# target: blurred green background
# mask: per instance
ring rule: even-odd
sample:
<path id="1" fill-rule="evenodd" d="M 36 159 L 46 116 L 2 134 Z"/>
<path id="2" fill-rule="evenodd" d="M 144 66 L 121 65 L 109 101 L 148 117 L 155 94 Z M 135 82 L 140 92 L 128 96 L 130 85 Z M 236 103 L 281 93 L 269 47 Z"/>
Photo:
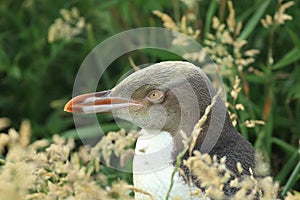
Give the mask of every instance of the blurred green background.
<path id="1" fill-rule="evenodd" d="M 197 18 L 190 21 L 190 26 L 201 31 L 197 39 L 202 45 L 208 34 L 215 31 L 210 27 L 214 16 L 218 17 L 220 21 L 225 23 L 229 12 L 226 0 L 213 1 L 203 0 L 194 2 L 193 7 L 189 7 L 187 2 L 172 0 L 148 1 L 128 0 L 117 0 L 103 1 L 99 0 L 73 1 L 54 0 L 50 1 L 38 0 L 29 0 L 19 1 L 1 0 L 0 5 L 0 109 L 1 117 L 7 117 L 11 119 L 13 127 L 18 127 L 23 119 L 29 119 L 32 125 L 32 140 L 43 138 L 49 138 L 54 134 L 59 134 L 76 137 L 72 115 L 63 111 L 64 104 L 71 98 L 73 84 L 77 71 L 85 57 L 97 44 L 119 32 L 133 28 L 150 26 L 163 27 L 161 19 L 153 14 L 153 10 L 158 10 L 171 16 L 175 22 L 180 23 L 181 17 L 192 12 Z M 239 102 L 245 106 L 245 111 L 238 111 L 239 120 L 254 119 L 264 120 L 266 124 L 248 130 L 244 125 L 237 126 L 238 130 L 255 145 L 256 149 L 262 151 L 265 156 L 265 160 L 270 163 L 272 175 L 283 185 L 287 185 L 286 190 L 300 188 L 296 184 L 299 179 L 300 162 L 298 153 L 300 133 L 300 20 L 300 1 L 294 1 L 294 5 L 287 9 L 286 13 L 294 18 L 280 25 L 274 25 L 268 28 L 263 27 L 261 21 L 268 13 L 272 17 L 284 2 L 274 0 L 234 1 L 233 4 L 236 20 L 243 22 L 241 37 L 247 41 L 246 49 L 257 49 L 261 52 L 255 56 L 255 61 L 251 67 L 258 73 L 249 73 L 229 72 L 233 75 L 239 75 L 242 80 L 242 91 L 239 97 Z M 104 78 L 99 85 L 99 90 L 108 89 L 112 87 L 124 73 L 131 69 L 129 57 L 125 55 L 112 64 L 108 69 Z M 139 65 L 144 63 L 175 59 L 171 55 L 148 51 L 130 54 L 133 61 Z M 98 119 L 102 122 L 105 132 L 118 129 L 109 115 L 105 115 Z M 66 20 L 72 29 L 67 29 L 64 25 L 62 20 Z M 59 35 L 60 30 L 66 31 Z"/>

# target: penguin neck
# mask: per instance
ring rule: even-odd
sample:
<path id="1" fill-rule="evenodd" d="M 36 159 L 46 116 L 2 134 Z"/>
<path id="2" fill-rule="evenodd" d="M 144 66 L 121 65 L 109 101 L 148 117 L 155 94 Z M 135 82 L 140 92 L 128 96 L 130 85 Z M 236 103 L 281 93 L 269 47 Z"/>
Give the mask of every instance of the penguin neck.
<path id="1" fill-rule="evenodd" d="M 155 169 L 159 169 L 167 166 L 172 164 L 172 154 L 174 147 L 174 141 L 172 136 L 168 131 L 150 130 L 143 129 L 140 131 L 140 135 L 136 143 L 135 154 L 135 161 L 137 161 L 137 159 L 141 159 L 141 163 L 145 163 L 145 166 L 140 165 L 139 162 L 134 162 L 139 165 L 135 166 L 136 167 L 142 168 L 144 172 Z"/>
<path id="2" fill-rule="evenodd" d="M 158 152 L 167 148 L 173 148 L 174 143 L 173 142 L 173 138 L 171 134 L 169 132 L 165 131 L 155 130 L 143 129 L 140 131 L 140 135 L 137 141 L 136 147 L 135 149 L 135 153 L 139 155 L 150 154 L 152 154 Z"/>

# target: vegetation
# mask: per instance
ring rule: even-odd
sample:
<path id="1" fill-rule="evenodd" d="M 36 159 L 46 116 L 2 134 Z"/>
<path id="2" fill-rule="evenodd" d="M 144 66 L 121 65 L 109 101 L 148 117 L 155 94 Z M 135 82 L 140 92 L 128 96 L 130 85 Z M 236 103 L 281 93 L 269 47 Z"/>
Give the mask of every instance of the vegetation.
<path id="1" fill-rule="evenodd" d="M 5 0 L 0 3 L 1 20 L 0 47 L 0 87 L 1 91 L 0 104 L 1 113 L 0 124 L 0 149 L 1 155 L 0 178 L 0 198 L 11 194 L 11 199 L 31 199 L 52 198 L 56 190 L 57 200 L 82 194 L 82 185 L 75 188 L 76 183 L 80 182 L 91 189 L 90 193 L 97 192 L 108 198 L 121 198 L 129 193 L 118 193 L 127 190 L 137 190 L 130 186 L 132 175 L 113 170 L 103 165 L 98 166 L 92 158 L 85 158 L 89 155 L 81 146 L 71 115 L 63 111 L 63 107 L 67 100 L 71 98 L 73 85 L 77 71 L 85 57 L 96 45 L 113 35 L 132 28 L 153 26 L 163 27 L 185 33 L 198 41 L 218 66 L 227 88 L 228 94 L 227 105 L 234 125 L 255 147 L 269 167 L 269 172 L 280 185 L 279 189 L 283 196 L 288 195 L 288 199 L 299 198 L 291 194 L 295 190 L 300 190 L 299 174 L 300 170 L 299 144 L 300 132 L 300 41 L 299 34 L 300 2 L 279 0 L 231 1 L 222 0 L 218 1 L 176 0 L 144 1 L 124 0 L 98 1 L 94 0 L 80 1 L 51 1 L 29 0 L 13 2 Z M 137 65 L 165 60 L 173 60 L 174 56 L 167 53 L 159 53 L 154 50 L 142 50 L 119 57 L 106 71 L 98 90 L 110 89 L 126 71 L 131 70 L 130 59 Z M 118 127 L 110 115 L 103 115 L 99 120 L 104 132 L 117 131 Z M 65 152 L 68 157 L 52 158 L 55 149 L 52 145 Z M 81 130 L 87 132 L 86 137 L 94 137 L 99 135 L 90 126 Z M 71 173 L 81 169 L 83 174 L 80 180 L 70 179 Z M 14 169 L 17 174 L 20 169 L 25 171 L 10 177 L 4 175 Z M 263 182 L 276 189 L 276 183 L 269 179 Z M 53 162 L 61 166 L 62 170 L 53 168 Z M 75 170 L 66 170 L 66 160 L 72 164 L 67 168 Z M 204 156 L 203 161 L 209 164 L 213 163 Z M 29 171 L 39 169 L 37 173 L 29 175 Z M 28 176 L 26 182 L 17 177 Z M 19 134 L 12 127 L 20 127 Z M 123 148 L 128 148 L 133 144 L 129 143 Z M 79 199 L 89 198 L 83 195 Z M 62 182 L 67 179 L 69 184 Z M 62 138 L 55 136 L 58 133 Z"/>

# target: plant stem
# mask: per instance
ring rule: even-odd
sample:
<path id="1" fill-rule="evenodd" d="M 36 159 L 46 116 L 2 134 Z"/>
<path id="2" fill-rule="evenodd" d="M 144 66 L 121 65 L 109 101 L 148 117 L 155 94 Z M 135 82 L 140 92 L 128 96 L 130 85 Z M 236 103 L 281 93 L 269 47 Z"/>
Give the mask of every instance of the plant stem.
<path id="1" fill-rule="evenodd" d="M 298 163 L 295 168 L 288 180 L 286 184 L 282 193 L 283 196 L 285 196 L 290 189 L 294 186 L 297 181 L 299 177 L 300 169 L 300 161 L 299 159 Z"/>
<path id="2" fill-rule="evenodd" d="M 178 170 L 180 166 L 182 160 L 185 154 L 189 148 L 187 145 L 182 152 L 178 155 L 176 160 L 176 164 L 171 176 L 171 182 L 166 196 L 165 200 L 168 200 L 170 198 L 170 194 L 173 186 L 174 184 L 174 178 L 175 174 Z"/>

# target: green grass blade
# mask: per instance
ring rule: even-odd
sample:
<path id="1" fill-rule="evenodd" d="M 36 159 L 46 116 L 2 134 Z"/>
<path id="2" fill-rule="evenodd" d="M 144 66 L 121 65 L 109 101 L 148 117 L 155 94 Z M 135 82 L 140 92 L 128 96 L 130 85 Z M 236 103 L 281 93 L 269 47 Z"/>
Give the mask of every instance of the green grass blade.
<path id="1" fill-rule="evenodd" d="M 204 37 L 206 37 L 206 35 L 210 30 L 211 25 L 212 21 L 212 19 L 217 8 L 217 0 L 212 0 L 210 3 L 206 16 L 205 23 L 204 33 Z"/>
<path id="2" fill-rule="evenodd" d="M 254 14 L 247 23 L 244 28 L 242 32 L 241 33 L 240 38 L 243 39 L 247 39 L 248 37 L 253 31 L 256 27 L 257 25 L 260 21 L 262 17 L 265 12 L 266 9 L 269 5 L 271 1 L 272 0 L 265 0 L 261 5 L 256 11 Z"/>
<path id="3" fill-rule="evenodd" d="M 298 35 L 292 31 L 293 30 L 288 29 L 288 34 L 289 32 L 290 37 L 297 48 L 300 49 L 300 40 Z"/>
<path id="4" fill-rule="evenodd" d="M 295 47 L 295 48 L 291 50 L 283 56 L 283 58 L 278 61 L 275 65 L 273 65 L 272 69 L 274 70 L 281 69 L 288 66 L 290 64 L 300 59 L 300 51 L 299 49 Z"/>
<path id="5" fill-rule="evenodd" d="M 171 182 L 169 187 L 167 193 L 165 200 L 169 200 L 171 191 L 173 187 L 174 183 L 174 178 L 177 171 L 178 173 L 178 170 L 180 166 L 182 160 L 186 152 L 188 151 L 189 147 L 187 147 L 189 146 L 185 147 L 183 151 L 181 152 L 180 153 L 177 157 L 176 162 L 176 164 L 173 171 L 171 175 Z"/>
<path id="6" fill-rule="evenodd" d="M 276 138 L 273 137 L 272 139 L 272 143 L 277 145 L 282 148 L 285 152 L 287 152 L 291 154 L 296 151 L 296 148 L 284 141 L 280 139 Z"/>
<path id="7" fill-rule="evenodd" d="M 284 196 L 286 195 L 288 191 L 290 191 L 295 184 L 299 178 L 300 168 L 300 161 L 299 159 L 298 163 L 293 171 L 286 184 L 282 193 L 283 197 Z"/>
<path id="8" fill-rule="evenodd" d="M 251 7 L 246 10 L 239 15 L 241 16 L 237 16 L 236 21 L 244 21 L 251 17 L 251 14 L 255 12 L 256 9 L 257 11 L 257 5 L 255 5 Z"/>
<path id="9" fill-rule="evenodd" d="M 292 171 L 293 167 L 295 166 L 297 162 L 298 153 L 296 150 L 294 153 L 289 159 L 279 173 L 276 177 L 276 181 L 277 180 L 282 184 L 283 181 L 286 180 L 286 179 L 291 171 Z"/>

